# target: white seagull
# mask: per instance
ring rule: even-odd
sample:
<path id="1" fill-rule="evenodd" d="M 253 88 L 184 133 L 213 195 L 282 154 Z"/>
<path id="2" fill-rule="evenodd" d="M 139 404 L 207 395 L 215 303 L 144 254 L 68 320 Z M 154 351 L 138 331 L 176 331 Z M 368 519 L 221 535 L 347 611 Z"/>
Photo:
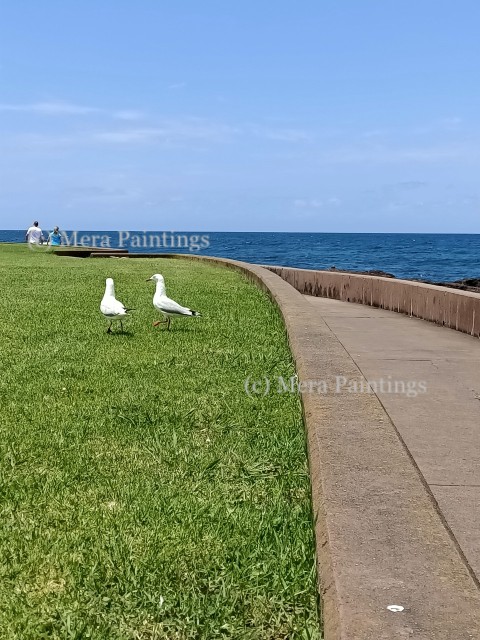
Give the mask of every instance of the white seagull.
<path id="1" fill-rule="evenodd" d="M 113 321 L 118 320 L 120 321 L 121 330 L 123 331 L 122 321 L 128 314 L 128 312 L 135 309 L 127 308 L 119 301 L 115 297 L 114 282 L 112 278 L 107 278 L 106 283 L 105 292 L 100 305 L 100 311 L 110 322 L 106 333 L 112 333 L 111 329 Z"/>
<path id="2" fill-rule="evenodd" d="M 167 323 L 167 331 L 170 327 L 171 317 L 178 316 L 200 316 L 200 313 L 189 308 L 181 306 L 178 303 L 167 297 L 164 279 L 161 274 L 155 274 L 146 281 L 152 281 L 156 282 L 156 288 L 153 300 L 153 306 L 162 313 L 165 319 L 162 321 L 157 321 L 153 323 L 155 327 L 160 324 Z"/>

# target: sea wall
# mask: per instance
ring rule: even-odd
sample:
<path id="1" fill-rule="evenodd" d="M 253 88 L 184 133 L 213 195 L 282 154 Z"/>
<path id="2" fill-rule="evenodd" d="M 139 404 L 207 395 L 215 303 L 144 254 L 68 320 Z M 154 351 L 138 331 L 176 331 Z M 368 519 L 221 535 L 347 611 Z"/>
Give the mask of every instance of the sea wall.
<path id="1" fill-rule="evenodd" d="M 478 337 L 480 336 L 480 294 L 455 290 L 444 287 L 391 278 L 326 271 L 320 271 L 272 266 L 266 266 L 266 268 L 278 275 L 301 293 L 314 296 L 323 297 L 367 305 L 397 312 L 436 323 Z"/>

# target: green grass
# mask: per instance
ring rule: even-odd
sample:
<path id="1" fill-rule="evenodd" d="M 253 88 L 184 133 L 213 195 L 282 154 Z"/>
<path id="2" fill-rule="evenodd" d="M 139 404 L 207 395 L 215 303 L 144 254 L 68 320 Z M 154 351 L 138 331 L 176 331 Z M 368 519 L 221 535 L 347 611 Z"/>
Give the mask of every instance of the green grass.
<path id="1" fill-rule="evenodd" d="M 298 396 L 286 393 L 249 398 L 243 389 L 246 376 L 292 376 L 294 369 L 280 316 L 266 296 L 237 273 L 207 264 L 180 260 L 78 259 L 31 252 L 24 246 L 0 245 L 1 318 L 0 437 L 0 637 L 11 640 L 70 639 L 285 639 L 319 638 L 312 518 L 304 433 Z M 204 317 L 174 320 L 171 332 L 151 327 L 158 314 L 152 306 L 153 284 L 144 281 L 155 272 L 164 273 L 169 296 L 200 311 Z M 109 335 L 99 309 L 106 276 L 114 277 L 118 299 L 137 310 L 125 325 L 126 333 Z"/>

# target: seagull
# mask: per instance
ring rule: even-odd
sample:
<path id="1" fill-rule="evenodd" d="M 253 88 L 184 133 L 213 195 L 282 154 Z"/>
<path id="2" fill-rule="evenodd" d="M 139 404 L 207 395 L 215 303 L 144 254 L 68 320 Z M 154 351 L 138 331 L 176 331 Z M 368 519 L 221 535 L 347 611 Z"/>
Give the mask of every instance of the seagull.
<path id="1" fill-rule="evenodd" d="M 114 320 L 119 320 L 122 332 L 123 330 L 122 319 L 126 317 L 129 311 L 135 310 L 131 308 L 127 308 L 119 301 L 115 297 L 114 282 L 112 278 L 107 278 L 106 283 L 105 292 L 100 305 L 100 311 L 110 322 L 106 333 L 112 333 L 111 327 Z"/>
<path id="2" fill-rule="evenodd" d="M 160 324 L 167 323 L 167 331 L 170 327 L 171 317 L 178 316 L 200 316 L 200 313 L 191 309 L 181 306 L 178 303 L 167 297 L 164 279 L 161 274 L 155 274 L 146 280 L 156 282 L 156 290 L 153 299 L 153 306 L 162 313 L 165 319 L 162 321 L 157 321 L 153 323 L 155 327 Z"/>

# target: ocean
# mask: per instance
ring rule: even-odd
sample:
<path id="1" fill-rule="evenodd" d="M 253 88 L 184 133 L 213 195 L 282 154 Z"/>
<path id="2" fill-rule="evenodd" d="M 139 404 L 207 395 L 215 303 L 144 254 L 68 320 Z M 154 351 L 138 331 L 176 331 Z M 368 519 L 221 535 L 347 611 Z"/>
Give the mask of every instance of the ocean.
<path id="1" fill-rule="evenodd" d="M 125 248 L 132 252 L 161 252 L 192 253 L 230 258 L 260 264 L 280 265 L 311 269 L 328 269 L 334 266 L 338 269 L 366 271 L 377 270 L 388 272 L 399 278 L 418 279 L 437 281 L 452 281 L 468 278 L 480 278 L 480 234 L 426 234 L 288 233 L 274 232 L 262 233 L 230 232 L 151 232 L 84 231 L 77 232 L 76 241 L 90 246 L 94 241 L 97 247 L 104 245 L 113 248 Z M 0 230 L 0 242 L 23 242 L 25 235 L 25 230 Z M 65 232 L 69 242 L 74 238 L 73 232 Z"/>

